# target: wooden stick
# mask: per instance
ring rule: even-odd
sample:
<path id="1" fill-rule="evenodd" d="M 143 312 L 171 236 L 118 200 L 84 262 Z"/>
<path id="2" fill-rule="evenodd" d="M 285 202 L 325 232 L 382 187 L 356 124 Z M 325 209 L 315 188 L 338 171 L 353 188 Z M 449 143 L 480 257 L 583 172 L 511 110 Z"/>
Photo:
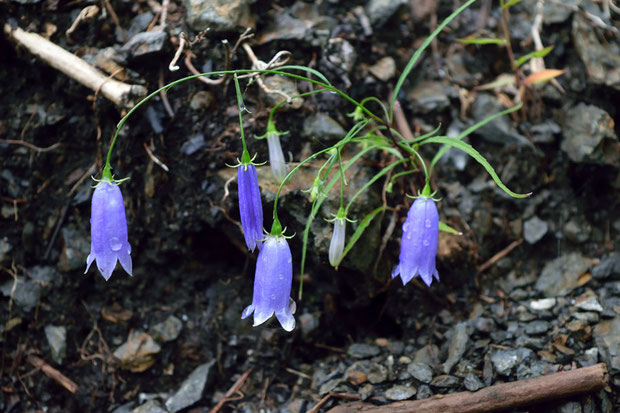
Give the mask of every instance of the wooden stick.
<path id="1" fill-rule="evenodd" d="M 100 90 L 102 94 L 120 108 L 129 109 L 140 99 L 146 95 L 147 89 L 140 85 L 132 85 L 111 79 L 82 59 L 35 33 L 27 32 L 18 27 L 13 27 L 8 23 L 4 23 L 4 31 L 8 38 L 19 46 L 23 47 L 49 65 L 94 91 Z"/>
<path id="2" fill-rule="evenodd" d="M 607 385 L 609 377 L 605 363 L 601 363 L 596 365 L 525 380 L 494 385 L 475 392 L 463 392 L 444 395 L 437 395 L 428 399 L 399 402 L 383 406 L 375 406 L 359 402 L 344 404 L 330 409 L 327 413 L 411 413 L 430 412 L 453 413 L 472 413 L 493 412 L 505 409 L 516 408 L 552 400 L 598 391 Z"/>
<path id="3" fill-rule="evenodd" d="M 77 384 L 65 376 L 59 371 L 50 365 L 42 359 L 34 355 L 31 354 L 27 356 L 27 361 L 36 368 L 41 370 L 44 374 L 64 387 L 72 393 L 76 392 L 78 388 Z"/>

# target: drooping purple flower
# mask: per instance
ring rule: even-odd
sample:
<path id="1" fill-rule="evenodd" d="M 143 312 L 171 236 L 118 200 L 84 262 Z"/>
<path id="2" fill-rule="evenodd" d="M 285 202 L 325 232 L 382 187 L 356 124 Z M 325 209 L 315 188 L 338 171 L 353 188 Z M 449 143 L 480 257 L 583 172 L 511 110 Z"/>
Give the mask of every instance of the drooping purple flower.
<path id="1" fill-rule="evenodd" d="M 346 224 L 346 219 L 336 217 L 334 221 L 334 228 L 328 252 L 329 263 L 337 269 L 343 257 L 344 246 L 345 242 Z"/>
<path id="2" fill-rule="evenodd" d="M 278 133 L 267 133 L 267 139 L 270 165 L 274 176 L 279 182 L 283 181 L 287 174 L 287 167 Z"/>
<path id="3" fill-rule="evenodd" d="M 400 275 L 404 286 L 413 278 L 419 275 L 427 285 L 431 286 L 433 275 L 439 282 L 439 276 L 436 267 L 435 260 L 438 246 L 439 218 L 434 199 L 421 197 L 415 200 L 408 213 L 406 221 L 403 225 L 399 263 L 392 273 L 392 278 Z"/>
<path id="4" fill-rule="evenodd" d="M 263 237 L 263 211 L 256 169 L 253 164 L 238 165 L 238 186 L 239 208 L 243 232 L 246 244 L 249 250 L 253 251 L 257 247 L 261 247 L 261 240 Z"/>
<path id="5" fill-rule="evenodd" d="M 275 314 L 282 327 L 287 331 L 292 331 L 295 326 L 295 319 L 293 315 L 295 311 L 295 305 L 290 298 L 292 282 L 292 256 L 286 237 L 269 235 L 266 239 L 259 253 L 256 266 L 252 304 L 244 309 L 240 318 L 244 319 L 254 314 L 254 327 L 262 324 Z"/>
<path id="6" fill-rule="evenodd" d="M 87 258 L 87 264 L 86 273 L 95 259 L 99 271 L 107 281 L 110 277 L 118 260 L 128 274 L 132 275 L 131 247 L 128 241 L 127 223 L 126 219 L 125 208 L 121 191 L 118 185 L 103 179 L 96 187 L 92 197 L 91 212 L 91 251 Z"/>

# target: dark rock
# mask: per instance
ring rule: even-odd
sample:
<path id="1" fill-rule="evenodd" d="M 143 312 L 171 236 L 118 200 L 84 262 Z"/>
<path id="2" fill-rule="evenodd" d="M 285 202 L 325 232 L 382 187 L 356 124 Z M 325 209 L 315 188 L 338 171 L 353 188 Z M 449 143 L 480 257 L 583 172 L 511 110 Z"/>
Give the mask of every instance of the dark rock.
<path id="1" fill-rule="evenodd" d="M 49 325 L 44 328 L 44 330 L 47 340 L 50 347 L 51 353 L 53 359 L 56 363 L 61 364 L 63 360 L 66 355 L 66 328 L 63 326 L 55 326 Z"/>
<path id="2" fill-rule="evenodd" d="M 315 139 L 322 141 L 334 139 L 340 139 L 346 135 L 346 132 L 339 123 L 326 114 L 321 113 L 317 113 L 306 118 L 303 123 L 302 136 Z"/>
<path id="3" fill-rule="evenodd" d="M 415 110 L 422 113 L 428 113 L 434 111 L 440 111 L 450 106 L 447 88 L 440 82 L 429 81 L 418 85 L 414 89 L 409 90 L 407 94 Z"/>
<path id="4" fill-rule="evenodd" d="M 457 377 L 449 375 L 441 375 L 436 377 L 431 381 L 430 385 L 433 386 L 441 388 L 447 388 L 456 387 L 460 384 L 460 380 Z"/>
<path id="5" fill-rule="evenodd" d="M 620 316 L 618 316 L 613 319 L 602 321 L 595 326 L 593 335 L 602 360 L 607 364 L 611 374 L 620 373 Z"/>
<path id="6" fill-rule="evenodd" d="M 206 144 L 203 133 L 197 133 L 189 138 L 186 142 L 184 142 L 180 149 L 181 153 L 185 155 L 189 156 L 193 154 L 204 147 Z"/>
<path id="7" fill-rule="evenodd" d="M 445 374 L 449 374 L 453 367 L 453 366 L 457 364 L 465 352 L 469 342 L 469 337 L 467 331 L 467 323 L 461 322 L 454 328 L 454 332 L 449 346 L 448 357 L 443 367 L 443 371 Z"/>
<path id="8" fill-rule="evenodd" d="M 465 377 L 464 381 L 464 385 L 466 389 L 473 392 L 485 387 L 484 383 L 474 374 L 470 371 Z"/>
<path id="9" fill-rule="evenodd" d="M 490 142 L 505 145 L 524 145 L 531 146 L 530 140 L 518 133 L 516 129 L 512 126 L 512 122 L 507 115 L 497 118 L 478 129 L 475 133 L 481 136 L 486 140 Z M 479 93 L 472 106 L 472 114 L 476 122 L 482 121 L 491 115 L 506 110 L 496 98 L 484 93 Z"/>
<path id="10" fill-rule="evenodd" d="M 161 407 L 161 406 L 157 401 L 153 400 L 150 400 L 135 408 L 130 412 L 133 413 L 168 413 L 168 411 Z"/>
<path id="11" fill-rule="evenodd" d="M 421 399 L 425 399 L 430 397 L 433 395 L 432 391 L 428 385 L 422 385 L 418 387 L 418 389 L 416 399 L 421 400 Z"/>
<path id="12" fill-rule="evenodd" d="M 473 324 L 477 331 L 485 333 L 489 333 L 495 330 L 496 328 L 496 324 L 494 320 L 495 319 L 484 317 L 478 317 L 474 320 L 472 320 Z"/>
<path id="13" fill-rule="evenodd" d="M 376 356 L 380 354 L 380 350 L 379 346 L 362 343 L 353 343 L 348 349 L 347 354 L 352 357 L 359 359 L 368 358 Z"/>
<path id="14" fill-rule="evenodd" d="M 161 52 L 167 39 L 167 33 L 163 30 L 154 30 L 149 32 L 141 32 L 132 37 L 127 43 L 123 45 L 122 50 L 130 53 L 133 58 L 148 56 Z"/>
<path id="15" fill-rule="evenodd" d="M 420 362 L 412 362 L 407 367 L 407 371 L 411 376 L 420 381 L 424 383 L 430 383 L 433 377 L 433 373 L 431 369 L 427 364 Z"/>
<path id="16" fill-rule="evenodd" d="M 253 20 L 250 11 L 250 0 L 183 0 L 185 6 L 187 21 L 191 28 L 198 31 L 202 31 L 208 28 L 214 31 L 232 31 L 239 27 L 254 27 Z"/>
<path id="17" fill-rule="evenodd" d="M 599 279 L 605 279 L 609 278 L 616 279 L 620 276 L 620 253 L 615 252 L 608 256 L 602 259 L 600 263 L 592 269 L 591 273 L 594 278 Z"/>
<path id="18" fill-rule="evenodd" d="M 565 115 L 566 119 L 562 129 L 564 137 L 561 144 L 561 149 L 566 152 L 571 160 L 578 163 L 606 163 L 611 165 L 620 166 L 618 154 L 618 139 L 614 131 L 614 121 L 606 112 L 596 106 L 580 103 L 568 110 Z"/>
<path id="19" fill-rule="evenodd" d="M 63 244 L 63 249 L 60 256 L 58 264 L 58 269 L 62 272 L 67 272 L 79 269 L 85 269 L 86 259 L 90 251 L 90 243 L 83 232 L 71 226 L 62 228 L 61 233 Z"/>
<path id="20" fill-rule="evenodd" d="M 14 303 L 24 311 L 29 312 L 33 310 L 37 303 L 41 294 L 42 288 L 40 284 L 26 280 L 24 277 L 17 277 L 17 280 L 15 284 L 15 288 L 13 291 L 14 284 L 14 280 L 9 280 L 0 286 L 0 290 L 5 297 L 12 297 Z"/>
<path id="21" fill-rule="evenodd" d="M 369 18 L 374 28 L 379 28 L 385 24 L 389 20 L 392 15 L 394 15 L 399 8 L 408 4 L 406 0 L 369 0 L 365 8 L 366 14 Z"/>
<path id="22" fill-rule="evenodd" d="M 533 321 L 529 323 L 525 326 L 525 330 L 526 334 L 535 335 L 543 334 L 547 332 L 549 329 L 549 322 L 541 320 L 536 320 L 538 321 Z"/>
<path id="23" fill-rule="evenodd" d="M 416 390 L 415 387 L 402 385 L 397 385 L 388 389 L 385 393 L 385 397 L 390 400 L 397 401 L 407 400 L 416 394 Z"/>
<path id="24" fill-rule="evenodd" d="M 557 258 L 546 264 L 536 284 L 536 289 L 544 293 L 546 297 L 565 296 L 579 286 L 579 277 L 586 272 L 592 264 L 592 260 L 583 256 L 578 253 L 571 253 Z"/>
<path id="25" fill-rule="evenodd" d="M 288 8 L 283 9 L 275 15 L 273 19 L 262 32 L 258 39 L 258 43 L 261 44 L 274 40 L 301 40 L 306 41 L 315 47 L 325 44 L 336 22 L 331 16 L 325 16 L 321 14 L 317 3 L 306 3 L 299 1 Z"/>
<path id="26" fill-rule="evenodd" d="M 212 368 L 215 363 L 215 359 L 199 366 L 185 379 L 176 393 L 166 401 L 165 405 L 169 412 L 177 412 L 187 407 L 192 405 L 201 399 L 204 390 L 207 385 L 212 374 Z"/>
<path id="27" fill-rule="evenodd" d="M 548 230 L 548 224 L 536 216 L 535 216 L 524 222 L 523 227 L 523 235 L 525 240 L 530 244 L 534 244 L 540 240 L 544 237 Z"/>
<path id="28" fill-rule="evenodd" d="M 509 376 L 513 367 L 530 357 L 534 354 L 532 350 L 525 348 L 519 348 L 512 350 L 498 350 L 493 353 L 491 357 L 491 361 L 496 372 L 501 375 Z"/>

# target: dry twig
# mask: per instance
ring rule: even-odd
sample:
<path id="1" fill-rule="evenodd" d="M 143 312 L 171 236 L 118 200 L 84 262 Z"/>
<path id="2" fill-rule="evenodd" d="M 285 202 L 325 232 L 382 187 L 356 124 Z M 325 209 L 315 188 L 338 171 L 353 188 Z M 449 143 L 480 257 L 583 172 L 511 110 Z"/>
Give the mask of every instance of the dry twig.
<path id="1" fill-rule="evenodd" d="M 12 27 L 9 23 L 5 23 L 4 31 L 8 38 L 19 46 L 23 47 L 49 65 L 94 91 L 101 89 L 102 94 L 116 105 L 125 109 L 132 108 L 135 102 L 146 95 L 146 88 L 142 86 L 126 84 L 112 79 L 108 79 L 105 75 L 82 59 L 35 33 L 27 32 L 18 27 Z"/>
<path id="2" fill-rule="evenodd" d="M 232 397 L 234 394 L 243 395 L 240 391 L 240 389 L 249 375 L 252 371 L 252 368 L 250 368 L 234 383 L 224 396 L 213 409 L 210 410 L 209 413 L 217 413 L 223 406 L 226 402 L 236 400 L 239 398 Z"/>
<path id="3" fill-rule="evenodd" d="M 497 384 L 474 392 L 467 391 L 445 395 L 437 395 L 427 399 L 412 401 L 398 402 L 383 406 L 375 406 L 364 403 L 349 403 L 330 409 L 328 413 L 408 413 L 431 412 L 454 413 L 473 413 L 492 412 L 525 406 L 601 390 L 606 386 L 609 380 L 607 369 L 604 362 L 596 365 L 552 374 L 540 377 L 508 383 Z"/>
<path id="4" fill-rule="evenodd" d="M 32 354 L 27 356 L 27 361 L 36 368 L 40 370 L 47 376 L 61 385 L 65 388 L 72 393 L 76 392 L 78 388 L 77 384 L 65 376 L 59 371 L 50 365 L 42 359 Z"/>

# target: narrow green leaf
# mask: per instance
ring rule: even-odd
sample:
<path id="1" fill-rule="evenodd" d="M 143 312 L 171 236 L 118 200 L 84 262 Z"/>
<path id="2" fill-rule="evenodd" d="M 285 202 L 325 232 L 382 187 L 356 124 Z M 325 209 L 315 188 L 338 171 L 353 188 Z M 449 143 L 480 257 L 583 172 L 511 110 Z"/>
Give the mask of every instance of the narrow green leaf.
<path id="1" fill-rule="evenodd" d="M 541 58 L 545 56 L 552 50 L 553 50 L 554 46 L 549 46 L 540 50 L 529 53 L 517 59 L 516 64 L 517 67 L 521 67 L 520 66 L 528 61 L 533 58 Z"/>
<path id="2" fill-rule="evenodd" d="M 363 233 L 368 227 L 376 215 L 386 210 L 388 206 L 381 206 L 368 213 L 360 223 L 356 230 L 345 247 L 342 258 L 343 259 L 354 246 L 359 239 Z"/>
<path id="3" fill-rule="evenodd" d="M 476 130 L 497 118 L 521 109 L 522 104 L 518 104 L 508 109 L 493 115 L 471 126 L 462 132 L 455 138 L 447 138 L 450 139 L 461 140 L 466 137 L 472 133 Z M 435 165 L 441 158 L 449 149 L 449 146 L 444 146 L 438 151 L 432 160 L 430 166 L 431 172 Z"/>
<path id="4" fill-rule="evenodd" d="M 523 0 L 509 0 L 509 1 L 505 3 L 500 7 L 503 9 L 509 8 L 510 7 L 522 1 Z"/>
<path id="5" fill-rule="evenodd" d="M 439 221 L 439 230 L 445 232 L 455 235 L 462 235 L 462 232 L 456 230 L 445 223 L 441 221 Z"/>
<path id="6" fill-rule="evenodd" d="M 463 44 L 470 44 L 485 45 L 492 44 L 501 45 L 506 44 L 506 40 L 504 39 L 488 38 L 464 38 L 460 39 L 455 39 L 459 42 Z"/>
<path id="7" fill-rule="evenodd" d="M 446 137 L 434 137 L 426 140 L 421 144 L 434 143 L 449 145 L 465 152 L 481 164 L 500 188 L 509 195 L 515 198 L 523 198 L 528 197 L 533 193 L 520 194 L 512 191 L 504 185 L 495 171 L 486 159 L 474 148 L 470 145 L 460 140 Z"/>
<path id="8" fill-rule="evenodd" d="M 411 58 L 400 76 L 394 89 L 389 108 L 389 121 L 391 122 L 393 118 L 394 105 L 399 92 L 410 72 L 411 72 L 417 61 L 423 52 L 438 35 L 454 18 L 476 1 L 477 0 L 469 0 L 450 15 L 440 24 L 415 52 Z"/>
<path id="9" fill-rule="evenodd" d="M 281 66 L 276 69 L 280 71 L 281 71 L 289 69 L 294 70 L 307 71 L 305 72 L 311 73 L 320 79 L 327 85 L 332 86 L 328 79 L 320 72 L 318 70 L 304 66 L 296 65 L 284 65 L 286 66 Z"/>

